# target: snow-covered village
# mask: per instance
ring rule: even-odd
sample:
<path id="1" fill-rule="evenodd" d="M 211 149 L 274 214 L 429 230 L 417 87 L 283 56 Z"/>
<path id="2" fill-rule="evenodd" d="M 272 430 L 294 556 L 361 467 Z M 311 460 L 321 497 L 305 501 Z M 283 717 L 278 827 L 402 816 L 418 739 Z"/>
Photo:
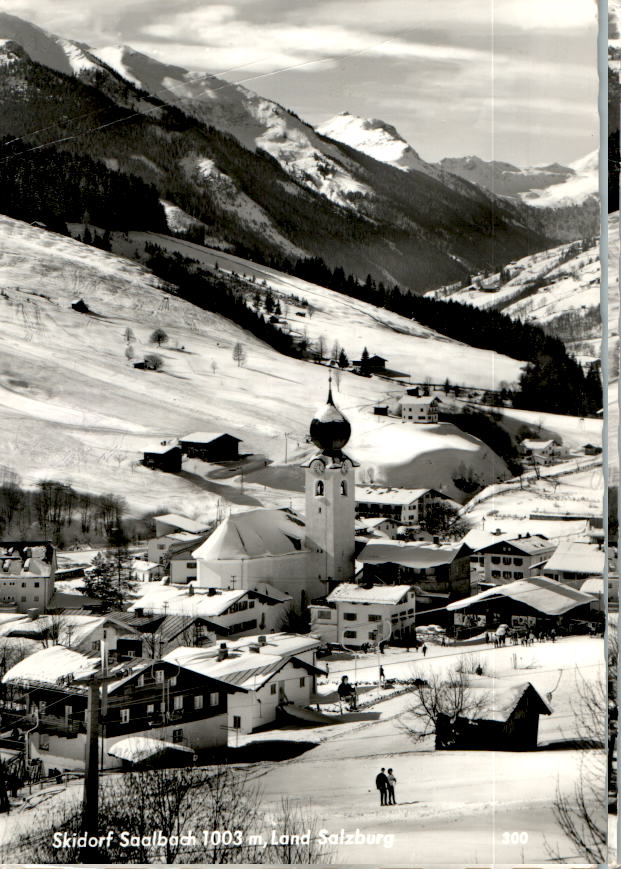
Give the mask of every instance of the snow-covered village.
<path id="1" fill-rule="evenodd" d="M 609 814 L 616 819 L 615 679 L 618 600 L 616 410 L 618 371 L 618 273 L 610 272 L 607 373 L 602 369 L 597 125 L 570 148 L 564 134 L 522 161 L 506 146 L 507 161 L 469 156 L 434 127 L 434 104 L 420 127 L 403 115 L 404 130 L 362 112 L 390 111 L 375 92 L 340 107 L 327 79 L 312 98 L 327 109 L 306 116 L 295 92 L 320 72 L 294 72 L 310 60 L 290 47 L 294 25 L 280 9 L 267 33 L 295 85 L 280 92 L 255 55 L 213 54 L 226 70 L 258 63 L 258 72 L 231 79 L 161 36 L 173 20 L 162 17 L 156 50 L 144 22 L 109 42 L 88 25 L 89 0 L 74 25 L 25 3 L 0 16 L 0 323 L 0 854 L 3 864 L 234 863 L 407 866 L 595 865 L 607 861 Z M 195 22 L 198 35 L 236 23 L 235 37 L 251 46 L 239 1 Z M 340 2 L 316 4 L 326 51 L 354 31 L 332 21 Z M 611 262 L 619 255 L 618 194 L 605 221 Z M 589 7 L 571 39 L 596 38 L 595 11 Z M 389 40 L 396 57 L 419 57 L 406 32 Z M 450 24 L 417 0 L 411 4 L 429 27 Z M 456 49 L 454 64 L 472 63 L 480 50 L 474 34 L 472 47 Z M 462 147 L 484 147 L 474 124 Z M 436 34 L 420 57 L 433 68 Z"/>

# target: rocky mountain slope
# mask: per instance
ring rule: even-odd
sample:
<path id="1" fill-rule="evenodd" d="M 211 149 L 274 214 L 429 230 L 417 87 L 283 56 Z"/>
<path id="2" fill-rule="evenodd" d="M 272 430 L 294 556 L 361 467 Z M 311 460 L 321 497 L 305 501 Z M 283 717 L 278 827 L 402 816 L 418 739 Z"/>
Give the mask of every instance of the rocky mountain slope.
<path id="1" fill-rule="evenodd" d="M 109 168 L 137 175 L 157 188 L 163 200 L 196 220 L 210 240 L 256 258 L 276 262 L 306 254 L 319 256 L 363 277 L 370 272 L 376 279 L 420 290 L 458 279 L 475 265 L 499 264 L 550 244 L 543 226 L 532 227 L 511 203 L 501 204 L 486 191 L 465 182 L 447 184 L 443 175 L 412 171 L 406 175 L 397 168 L 322 136 L 292 113 L 238 85 L 164 64 L 125 47 L 104 47 L 96 49 L 52 35 L 11 15 L 1 14 L 0 25 L 0 96 L 3 104 L 0 135 L 21 136 L 29 143 L 20 159 L 27 160 L 50 142 L 104 161 Z"/>

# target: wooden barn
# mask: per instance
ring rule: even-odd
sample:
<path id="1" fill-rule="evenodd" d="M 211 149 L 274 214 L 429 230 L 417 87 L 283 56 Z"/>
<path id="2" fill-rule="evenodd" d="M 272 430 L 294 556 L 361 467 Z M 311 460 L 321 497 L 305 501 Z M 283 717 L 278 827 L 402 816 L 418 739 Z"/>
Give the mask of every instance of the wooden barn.
<path id="1" fill-rule="evenodd" d="M 151 469 L 174 473 L 181 471 L 182 465 L 182 448 L 177 444 L 172 444 L 164 441 L 157 445 L 151 445 L 148 449 L 144 451 L 142 464 Z"/>
<path id="2" fill-rule="evenodd" d="M 442 713 L 436 723 L 436 749 L 452 749 L 520 751 L 536 750 L 537 746 L 539 714 L 551 715 L 553 710 L 529 681 L 509 688 L 500 689 L 494 684 L 497 680 L 482 678 L 466 688 L 472 711 L 453 719 Z"/>
<path id="3" fill-rule="evenodd" d="M 194 432 L 179 439 L 183 455 L 189 458 L 197 458 L 207 462 L 216 462 L 233 461 L 239 459 L 239 445 L 242 440 L 225 432 Z"/>

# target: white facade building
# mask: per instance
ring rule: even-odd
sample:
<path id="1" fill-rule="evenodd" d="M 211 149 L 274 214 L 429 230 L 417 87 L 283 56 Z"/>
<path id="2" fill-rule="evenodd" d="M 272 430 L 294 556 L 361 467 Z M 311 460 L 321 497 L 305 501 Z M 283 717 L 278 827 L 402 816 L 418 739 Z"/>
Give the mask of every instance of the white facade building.
<path id="1" fill-rule="evenodd" d="M 438 400 L 432 397 L 422 396 L 421 397 L 405 395 L 400 401 L 401 407 L 401 415 L 404 420 L 411 421 L 418 424 L 434 424 L 438 423 Z"/>
<path id="2" fill-rule="evenodd" d="M 380 639 L 405 638 L 414 629 L 416 612 L 414 587 L 409 585 L 386 585 L 366 586 L 343 582 L 327 596 L 325 605 L 311 605 L 311 630 L 325 642 L 358 647 L 365 643 L 373 643 Z"/>
<path id="3" fill-rule="evenodd" d="M 383 517 L 392 519 L 400 525 L 417 525 L 424 519 L 427 511 L 431 505 L 440 501 L 447 503 L 459 508 L 459 504 L 437 490 L 427 488 L 415 489 L 409 489 L 393 487 L 369 486 L 356 486 L 355 492 L 356 504 L 356 513 L 361 517 Z"/>

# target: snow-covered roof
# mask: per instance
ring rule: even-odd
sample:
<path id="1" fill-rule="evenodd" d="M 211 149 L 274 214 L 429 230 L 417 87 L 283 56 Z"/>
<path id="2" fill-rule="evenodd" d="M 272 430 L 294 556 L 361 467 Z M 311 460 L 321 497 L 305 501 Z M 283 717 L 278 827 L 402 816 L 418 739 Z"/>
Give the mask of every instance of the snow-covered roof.
<path id="1" fill-rule="evenodd" d="M 545 570 L 587 574 L 602 576 L 604 571 L 606 556 L 605 552 L 596 545 L 584 542 L 568 541 L 561 541 L 559 545 L 546 564 Z"/>
<path id="2" fill-rule="evenodd" d="M 580 589 L 583 593 L 595 596 L 602 596 L 604 593 L 604 586 L 603 577 L 589 577 L 581 584 Z"/>
<path id="3" fill-rule="evenodd" d="M 153 443 L 142 448 L 144 453 L 156 454 L 160 455 L 165 454 L 173 449 L 180 449 L 179 444 L 175 442 L 162 444 L 161 442 Z"/>
<path id="4" fill-rule="evenodd" d="M 193 552 L 194 557 L 206 561 L 231 560 L 270 556 L 278 556 L 296 552 L 302 549 L 304 532 L 303 525 L 292 520 L 287 511 L 279 509 L 258 508 L 246 512 L 230 515 L 220 524 L 206 541 Z"/>
<path id="5" fill-rule="evenodd" d="M 548 538 L 541 534 L 531 535 L 528 534 L 520 537 L 504 538 L 478 550 L 481 555 L 492 551 L 494 547 L 504 544 L 508 544 L 527 555 L 534 555 L 540 552 L 548 550 L 552 548 L 553 544 Z"/>
<path id="6" fill-rule="evenodd" d="M 131 569 L 139 571 L 146 571 L 155 569 L 159 567 L 159 564 L 155 562 L 140 559 L 136 559 L 131 562 Z"/>
<path id="7" fill-rule="evenodd" d="M 165 514 L 154 517 L 154 521 L 165 524 L 189 533 L 198 533 L 205 530 L 206 523 L 193 520 L 179 514 Z"/>
<path id="8" fill-rule="evenodd" d="M 434 396 L 412 396 L 405 394 L 400 400 L 401 405 L 409 405 L 417 407 L 426 407 L 439 402 L 438 398 Z"/>
<path id="9" fill-rule="evenodd" d="M 397 525 L 396 521 L 389 517 L 373 517 L 365 518 L 363 517 L 356 521 L 356 526 L 364 527 L 369 528 L 374 528 L 379 526 L 387 522 L 394 525 Z"/>
<path id="10" fill-rule="evenodd" d="M 394 541 L 370 540 L 356 558 L 358 562 L 369 564 L 378 564 L 393 563 L 416 568 L 427 568 L 452 563 L 463 547 L 463 542 L 434 544 L 426 541 Z"/>
<path id="11" fill-rule="evenodd" d="M 366 603 L 379 604 L 399 604 L 413 588 L 409 585 L 376 585 L 370 588 L 352 583 L 341 583 L 325 598 L 329 602 Z"/>
<path id="12" fill-rule="evenodd" d="M 360 486 L 355 486 L 355 495 L 356 501 L 392 505 L 408 505 L 419 499 L 432 490 L 428 488 L 413 489 L 397 488 L 382 488 L 370 486 L 366 487 Z"/>
<path id="13" fill-rule="evenodd" d="M 467 598 L 455 601 L 446 606 L 449 611 L 464 609 L 481 601 L 492 598 L 507 597 L 520 602 L 548 615 L 560 615 L 576 607 L 593 602 L 593 597 L 559 582 L 545 577 L 532 577 L 527 579 L 522 579 L 489 589 Z"/>
<path id="14" fill-rule="evenodd" d="M 538 451 L 542 450 L 554 445 L 554 439 L 543 440 L 529 439 L 524 439 L 521 445 L 527 449 Z"/>
<path id="15" fill-rule="evenodd" d="M 5 627 L 6 634 L 16 636 L 46 637 L 52 633 L 58 643 L 70 647 L 77 647 L 89 639 L 91 635 L 106 625 L 115 625 L 128 634 L 136 634 L 135 629 L 123 622 L 115 618 L 115 614 L 98 615 L 86 614 L 62 614 L 58 615 L 43 615 L 33 620 L 27 618 L 18 622 L 9 623 Z"/>
<path id="16" fill-rule="evenodd" d="M 479 707 L 473 716 L 474 720 L 489 720 L 506 723 L 524 695 L 528 692 L 534 693 L 535 702 L 534 707 L 539 714 L 551 715 L 553 710 L 530 682 L 526 682 L 510 686 L 503 685 L 498 679 L 479 677 L 475 680 L 471 681 L 468 686 L 468 691 Z"/>
<path id="17" fill-rule="evenodd" d="M 227 640 L 228 649 L 245 650 L 259 641 L 259 636 L 263 636 L 265 640 L 262 647 L 268 652 L 283 654 L 296 654 L 313 649 L 319 648 L 322 644 L 320 640 L 310 635 L 303 635 L 284 632 L 280 632 L 262 635 L 247 636 L 232 640 Z"/>
<path id="18" fill-rule="evenodd" d="M 54 645 L 35 652 L 16 664 L 7 671 L 1 681 L 5 683 L 19 681 L 42 683 L 54 685 L 74 675 L 85 675 L 90 672 L 95 672 L 99 665 L 99 659 L 86 656 L 78 652 L 59 645 Z"/>
<path id="19" fill-rule="evenodd" d="M 150 588 L 130 605 L 129 610 L 134 611 L 141 609 L 147 612 L 158 614 L 202 616 L 203 617 L 214 617 L 222 614 L 233 604 L 248 594 L 246 589 L 216 591 L 214 595 L 193 586 L 194 594 L 189 594 L 188 589 L 158 584 L 153 584 Z"/>
<path id="20" fill-rule="evenodd" d="M 197 443 L 203 443 L 207 444 L 213 442 L 213 441 L 225 436 L 233 439 L 241 443 L 241 439 L 231 435 L 229 433 L 220 431 L 218 432 L 210 432 L 200 431 L 191 433 L 179 438 L 180 443 L 188 442 Z"/>
<path id="21" fill-rule="evenodd" d="M 206 677 L 214 678 L 247 691 L 258 690 L 290 660 L 314 672 L 326 672 L 322 669 L 296 656 L 295 641 L 289 649 L 284 645 L 276 650 L 273 645 L 258 646 L 259 651 L 250 651 L 245 647 L 236 647 L 232 644 L 227 643 L 228 657 L 218 661 L 219 644 L 201 648 L 181 646 L 168 653 L 163 659 L 198 673 Z M 257 646 L 258 637 L 253 637 L 253 645 Z M 243 638 L 242 642 L 249 644 L 249 638 Z M 297 654 L 307 649 L 299 648 Z M 315 641 L 316 645 L 320 645 L 319 641 Z"/>
<path id="22" fill-rule="evenodd" d="M 136 736 L 126 737 L 113 744 L 108 751 L 109 755 L 128 761 L 136 763 L 146 760 L 164 751 L 173 750 L 193 754 L 193 749 L 180 743 L 174 743 L 152 737 Z"/>

